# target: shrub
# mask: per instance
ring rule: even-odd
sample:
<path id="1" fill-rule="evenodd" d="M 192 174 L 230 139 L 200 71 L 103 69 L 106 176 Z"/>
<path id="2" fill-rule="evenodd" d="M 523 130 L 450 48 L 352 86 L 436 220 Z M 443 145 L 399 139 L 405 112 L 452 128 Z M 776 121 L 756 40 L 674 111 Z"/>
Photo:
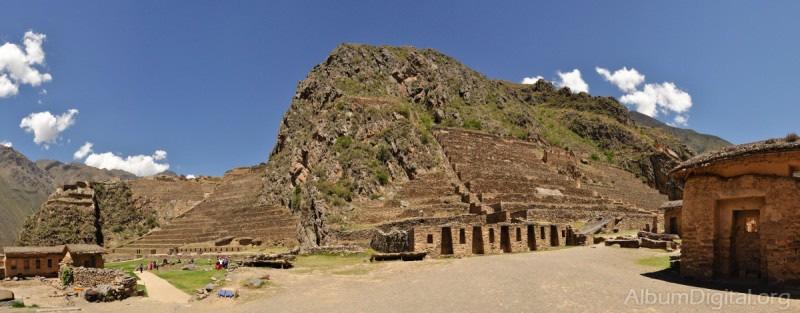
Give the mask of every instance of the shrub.
<path id="1" fill-rule="evenodd" d="M 596 153 L 592 153 L 594 154 L 591 154 L 590 158 L 594 161 L 598 161 L 600 159 L 598 155 Z"/>
<path id="2" fill-rule="evenodd" d="M 63 267 L 60 272 L 59 278 L 64 286 L 70 285 L 73 281 L 73 272 L 71 268 L 69 267 Z"/>
<path id="3" fill-rule="evenodd" d="M 335 183 L 326 181 L 321 183 L 319 187 L 320 191 L 323 193 L 333 197 L 346 200 L 351 201 L 353 194 L 351 188 L 351 184 L 347 182 L 337 182 Z"/>
<path id="4" fill-rule="evenodd" d="M 382 185 L 386 185 L 389 181 L 389 173 L 382 169 L 380 169 L 375 172 L 375 176 L 378 182 Z"/>
<path id="5" fill-rule="evenodd" d="M 348 136 L 341 136 L 336 139 L 335 144 L 335 148 L 340 151 L 348 149 L 352 144 L 353 140 L 352 137 Z"/>
<path id="6" fill-rule="evenodd" d="M 614 158 L 614 153 L 611 151 L 605 151 L 604 153 L 606 158 L 608 162 L 613 162 Z"/>
<path id="7" fill-rule="evenodd" d="M 788 142 L 793 142 L 798 141 L 799 138 L 800 140 L 800 136 L 799 136 L 795 133 L 791 133 L 787 135 L 785 139 Z"/>
<path id="8" fill-rule="evenodd" d="M 379 160 L 384 163 L 388 162 L 392 157 L 391 151 L 390 150 L 388 146 L 383 144 L 379 146 L 377 156 L 378 160 Z"/>
<path id="9" fill-rule="evenodd" d="M 482 129 L 482 125 L 480 121 L 478 120 L 472 119 L 468 119 L 463 122 L 463 127 L 469 129 L 473 129 L 478 130 Z"/>

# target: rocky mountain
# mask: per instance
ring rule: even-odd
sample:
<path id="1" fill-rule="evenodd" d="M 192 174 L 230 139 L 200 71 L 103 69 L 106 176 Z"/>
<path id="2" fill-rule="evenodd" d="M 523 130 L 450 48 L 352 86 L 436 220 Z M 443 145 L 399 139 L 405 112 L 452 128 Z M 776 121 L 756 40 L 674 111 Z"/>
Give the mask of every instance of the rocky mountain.
<path id="1" fill-rule="evenodd" d="M 398 190 L 399 186 L 428 172 L 441 172 L 449 166 L 444 152 L 434 136 L 435 128 L 472 129 L 484 133 L 528 142 L 538 146 L 563 148 L 586 160 L 620 167 L 663 193 L 678 198 L 681 189 L 667 178 L 668 169 L 694 154 L 682 139 L 663 129 L 637 124 L 624 106 L 611 97 L 597 97 L 561 88 L 542 80 L 530 86 L 490 79 L 450 57 L 431 49 L 345 44 L 338 47 L 299 84 L 291 104 L 282 122 L 276 144 L 268 162 L 265 184 L 267 201 L 289 207 L 300 216 L 301 224 L 299 237 L 302 244 L 310 245 L 323 244 L 330 238 L 329 225 L 345 223 L 346 212 L 357 209 L 352 203 L 365 199 L 384 200 Z"/>
<path id="2" fill-rule="evenodd" d="M 83 164 L 77 163 L 66 164 L 59 161 L 51 160 L 40 160 L 35 162 L 37 166 L 48 173 L 53 180 L 56 187 L 68 184 L 72 184 L 79 181 L 88 181 L 95 182 L 113 180 L 130 180 L 138 178 L 134 174 L 120 170 L 106 170 L 88 166 Z"/>
<path id="3" fill-rule="evenodd" d="M 670 126 L 648 116 L 632 110 L 630 113 L 631 118 L 637 123 L 644 126 L 661 129 L 672 135 L 680 141 L 688 146 L 690 150 L 697 154 L 702 154 L 708 152 L 717 150 L 732 145 L 731 143 L 717 136 L 707 134 L 699 133 L 693 130 Z"/>
<path id="4" fill-rule="evenodd" d="M 27 217 L 32 214 L 54 189 L 52 179 L 49 175 L 20 153 L 12 148 L 0 146 L 0 213 L 2 217 L 0 221 L 0 245 L 11 244 L 16 238 L 17 231 Z"/>

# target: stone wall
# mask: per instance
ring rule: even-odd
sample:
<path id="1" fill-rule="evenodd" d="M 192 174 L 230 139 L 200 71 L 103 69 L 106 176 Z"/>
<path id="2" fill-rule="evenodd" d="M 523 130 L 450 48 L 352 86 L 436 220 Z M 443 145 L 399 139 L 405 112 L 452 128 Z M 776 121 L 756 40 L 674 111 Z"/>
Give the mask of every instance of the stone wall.
<path id="1" fill-rule="evenodd" d="M 136 279 L 127 275 L 122 271 L 111 269 L 86 268 L 81 267 L 72 268 L 73 274 L 72 285 L 89 289 L 84 292 L 84 296 L 90 301 L 108 301 L 121 300 L 130 297 L 135 293 Z"/>
<path id="2" fill-rule="evenodd" d="M 796 178 L 765 175 L 745 175 L 731 178 L 706 175 L 690 177 L 686 183 L 682 215 L 683 236 L 681 266 L 681 275 L 701 279 L 723 278 L 728 276 L 730 245 L 730 228 L 732 211 L 740 209 L 760 209 L 760 216 L 759 234 L 761 246 L 761 275 L 770 283 L 800 281 L 800 182 Z"/>
<path id="3" fill-rule="evenodd" d="M 429 225 L 416 227 L 409 232 L 409 239 L 412 243 L 411 250 L 417 252 L 427 252 L 430 257 L 449 256 L 461 256 L 523 252 L 539 250 L 555 246 L 566 246 L 568 233 L 564 225 L 541 223 L 509 223 L 487 224 L 466 224 L 453 223 L 433 226 Z M 447 247 L 451 246 L 448 241 L 452 243 L 452 251 Z"/>

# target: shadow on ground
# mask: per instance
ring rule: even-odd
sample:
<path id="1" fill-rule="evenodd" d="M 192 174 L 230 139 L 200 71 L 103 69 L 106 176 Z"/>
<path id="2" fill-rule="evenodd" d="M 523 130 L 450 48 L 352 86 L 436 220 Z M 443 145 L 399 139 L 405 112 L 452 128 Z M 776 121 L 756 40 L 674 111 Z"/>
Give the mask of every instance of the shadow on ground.
<path id="1" fill-rule="evenodd" d="M 697 280 L 681 277 L 678 270 L 673 268 L 668 268 L 660 271 L 640 274 L 643 276 L 650 278 L 672 283 L 701 288 L 723 291 L 735 292 L 749 294 L 759 294 L 770 295 L 783 298 L 800 299 L 800 288 L 781 285 L 769 285 L 765 283 L 748 283 L 731 281 L 711 282 Z"/>

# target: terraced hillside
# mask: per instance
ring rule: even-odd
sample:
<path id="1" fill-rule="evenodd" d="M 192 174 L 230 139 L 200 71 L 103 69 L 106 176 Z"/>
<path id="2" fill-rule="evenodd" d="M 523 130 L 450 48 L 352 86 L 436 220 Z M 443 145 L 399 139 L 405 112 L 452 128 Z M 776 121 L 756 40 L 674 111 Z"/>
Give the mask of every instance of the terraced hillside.
<path id="1" fill-rule="evenodd" d="M 665 198 L 652 190 L 680 198 L 681 188 L 665 175 L 671 167 L 692 155 L 692 151 L 678 138 L 663 129 L 639 125 L 630 117 L 628 109 L 612 98 L 573 92 L 543 80 L 527 85 L 489 79 L 452 58 L 431 49 L 345 44 L 338 47 L 300 83 L 282 122 L 276 144 L 267 165 L 265 197 L 271 205 L 289 207 L 300 219 L 301 244 L 318 245 L 378 223 L 413 217 L 455 214 L 475 205 L 477 195 L 524 208 L 548 199 L 529 198 L 537 186 L 557 187 L 583 209 L 599 208 L 634 213 L 639 207 L 649 207 Z M 483 157 L 509 159 L 509 164 L 474 161 L 457 152 L 471 142 L 449 144 L 446 137 L 439 143 L 434 136 L 434 129 L 473 129 L 487 135 L 514 138 L 515 142 L 496 147 L 498 152 Z M 534 147 L 540 151 L 551 149 L 567 149 L 579 160 L 589 160 L 579 164 L 583 189 L 563 178 L 574 178 L 568 172 L 552 175 L 552 170 L 534 168 L 536 157 L 514 156 L 515 145 Z M 593 191 L 606 198 L 623 198 L 612 201 L 592 199 Z M 452 160 L 463 181 L 459 181 L 448 158 Z M 606 172 L 623 175 L 616 179 Z M 619 188 L 634 188 L 634 193 Z M 487 145 L 494 139 L 481 141 Z"/>
<path id="2" fill-rule="evenodd" d="M 265 166 L 258 166 L 249 168 L 238 168 L 227 172 L 211 194 L 204 200 L 186 212 L 157 229 L 138 239 L 113 250 L 114 253 L 144 254 L 159 253 L 166 253 L 173 249 L 187 244 L 207 242 L 228 236 L 258 238 L 270 245 L 280 245 L 295 246 L 297 241 L 297 219 L 285 208 L 266 205 L 263 199 L 263 178 L 265 174 Z"/>
<path id="3" fill-rule="evenodd" d="M 583 175 L 585 168 L 594 168 L 595 164 L 580 164 L 566 151 L 514 139 L 500 137 L 479 132 L 454 129 L 444 129 L 435 133 L 457 175 L 474 197 L 471 213 L 492 213 L 497 210 L 512 211 L 526 210 L 530 218 L 550 222 L 578 224 L 594 218 L 609 216 L 624 218 L 621 225 L 636 229 L 652 222 L 653 214 L 661 201 L 666 200 L 665 196 L 644 184 L 630 173 L 622 171 L 611 172 L 602 178 L 620 181 L 619 185 L 607 186 L 597 177 L 593 179 Z M 624 181 L 629 182 L 633 181 L 639 184 L 621 186 Z M 648 202 L 639 201 L 643 193 Z"/>

